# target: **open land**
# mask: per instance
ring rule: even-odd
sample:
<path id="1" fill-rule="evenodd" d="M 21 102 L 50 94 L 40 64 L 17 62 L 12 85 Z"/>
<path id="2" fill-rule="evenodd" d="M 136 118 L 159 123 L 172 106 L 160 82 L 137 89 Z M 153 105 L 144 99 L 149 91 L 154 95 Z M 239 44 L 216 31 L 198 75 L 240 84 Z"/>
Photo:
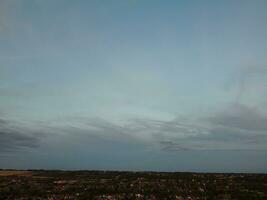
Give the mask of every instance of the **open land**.
<path id="1" fill-rule="evenodd" d="M 126 172 L 104 171 L 61 171 L 29 170 L 25 171 L 7 170 L 0 170 L 0 200 L 26 200 L 30 199 L 34 200 L 51 199 L 59 200 L 68 199 L 117 200 L 131 199 L 170 200 L 174 199 L 179 200 L 245 200 L 267 200 L 267 174 L 238 174 L 206 173 L 187 173 L 147 172 Z"/>

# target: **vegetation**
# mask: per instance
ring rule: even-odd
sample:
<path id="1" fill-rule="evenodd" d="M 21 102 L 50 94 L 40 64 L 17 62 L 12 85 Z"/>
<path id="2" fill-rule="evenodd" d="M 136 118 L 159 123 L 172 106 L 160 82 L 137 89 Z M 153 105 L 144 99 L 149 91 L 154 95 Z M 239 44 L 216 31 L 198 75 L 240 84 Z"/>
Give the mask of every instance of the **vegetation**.
<path id="1" fill-rule="evenodd" d="M 41 170 L 37 171 L 10 171 L 0 170 L 0 199 L 20 200 L 29 199 L 52 199 L 83 199 L 102 200 L 106 199 L 111 200 L 119 199 L 128 200 L 133 199 L 170 200 L 174 199 L 183 200 L 187 199 L 194 200 L 226 200 L 230 199 L 237 200 L 263 200 L 267 199 L 267 175 L 263 174 L 221 174 L 199 173 L 171 173 L 149 172 L 123 172 L 101 171 L 45 171 Z"/>

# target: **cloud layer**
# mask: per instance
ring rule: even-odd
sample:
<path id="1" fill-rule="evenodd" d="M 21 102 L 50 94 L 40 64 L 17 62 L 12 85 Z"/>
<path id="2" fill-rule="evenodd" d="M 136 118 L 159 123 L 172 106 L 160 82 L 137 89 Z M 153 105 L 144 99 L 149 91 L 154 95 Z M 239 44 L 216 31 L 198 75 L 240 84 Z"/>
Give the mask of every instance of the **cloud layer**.
<path id="1" fill-rule="evenodd" d="M 95 137 L 99 140 L 124 141 L 128 142 L 132 141 L 142 143 L 148 146 L 157 146 L 165 151 L 198 150 L 266 150 L 267 144 L 267 116 L 264 115 L 255 108 L 238 104 L 234 104 L 227 108 L 221 112 L 215 113 L 209 117 L 196 119 L 178 118 L 170 121 L 166 121 L 143 118 L 123 120 L 119 121 L 110 121 L 98 118 L 80 118 L 66 119 L 62 125 L 60 122 L 48 123 L 42 130 L 47 137 L 55 136 L 67 139 L 75 138 L 80 143 L 90 140 L 90 137 Z M 38 148 L 40 142 L 43 138 L 41 133 L 34 131 L 31 127 L 26 128 L 13 122 L 1 119 L 0 122 L 0 151 L 7 151 L 28 148 Z"/>
<path id="2" fill-rule="evenodd" d="M 0 153 L 19 150 L 20 151 L 25 150 L 29 148 L 36 148 L 39 146 L 39 142 L 41 137 L 41 134 L 37 132 L 33 132 L 32 130 L 28 128 L 24 128 L 24 127 L 19 125 L 15 122 L 7 120 L 1 119 L 0 120 Z"/>

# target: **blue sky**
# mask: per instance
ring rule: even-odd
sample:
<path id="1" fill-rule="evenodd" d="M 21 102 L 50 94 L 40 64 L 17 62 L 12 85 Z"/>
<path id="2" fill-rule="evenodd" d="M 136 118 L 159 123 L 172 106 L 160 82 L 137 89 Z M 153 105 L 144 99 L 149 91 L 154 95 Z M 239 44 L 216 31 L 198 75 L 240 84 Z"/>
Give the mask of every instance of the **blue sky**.
<path id="1" fill-rule="evenodd" d="M 267 44 L 267 2 L 263 0 L 249 1 L 199 1 L 195 0 L 185 1 L 133 0 L 117 1 L 19 0 L 1 0 L 0 6 L 0 168 L 92 169 L 186 171 L 255 172 L 266 172 L 267 166 L 267 121 L 267 64 L 266 60 Z"/>

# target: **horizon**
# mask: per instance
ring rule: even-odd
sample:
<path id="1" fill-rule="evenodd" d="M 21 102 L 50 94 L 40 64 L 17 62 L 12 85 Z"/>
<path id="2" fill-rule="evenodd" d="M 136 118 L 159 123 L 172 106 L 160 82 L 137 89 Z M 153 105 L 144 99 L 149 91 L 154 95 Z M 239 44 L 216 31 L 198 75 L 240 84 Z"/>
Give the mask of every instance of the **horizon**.
<path id="1" fill-rule="evenodd" d="M 136 171 L 134 170 L 129 171 L 125 170 L 106 170 L 96 169 L 98 170 L 90 169 L 76 169 L 72 170 L 56 169 L 19 169 L 13 168 L 9 169 L 7 168 L 5 169 L 0 169 L 0 171 L 6 171 L 4 172 L 13 171 L 19 171 L 17 172 L 24 171 L 39 171 L 58 172 L 102 172 L 106 173 L 107 172 L 126 173 L 165 173 L 169 174 L 175 173 L 202 174 L 227 174 L 225 175 L 234 174 L 244 174 L 263 175 L 267 175 L 267 173 L 249 172 L 215 172 L 217 171 L 212 172 L 206 171 L 208 172 L 202 171 L 155 171 L 143 170 L 145 171 L 139 170 Z"/>
<path id="2" fill-rule="evenodd" d="M 120 171 L 179 171 L 211 173 L 267 173 L 267 1 L 261 0 L 252 1 L 248 0 L 224 1 L 215 0 L 191 1 L 129 0 L 124 1 L 46 0 L 1 0 L 0 5 L 0 168 L 34 169 L 60 169 L 67 170 L 84 169 Z"/>

